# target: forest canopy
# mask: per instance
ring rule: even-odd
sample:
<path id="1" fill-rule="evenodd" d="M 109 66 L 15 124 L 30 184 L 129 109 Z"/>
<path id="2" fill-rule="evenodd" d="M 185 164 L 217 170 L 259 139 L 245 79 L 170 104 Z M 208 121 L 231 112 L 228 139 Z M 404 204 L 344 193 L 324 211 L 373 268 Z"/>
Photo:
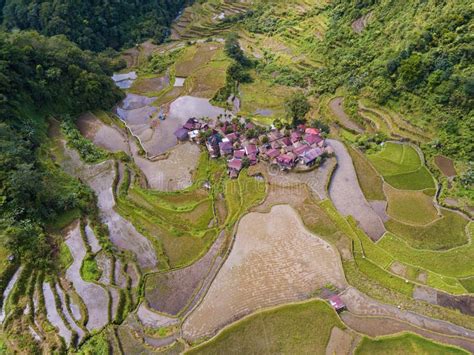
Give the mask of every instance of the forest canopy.
<path id="1" fill-rule="evenodd" d="M 187 2 L 187 0 L 157 0 L 117 1 L 38 0 L 0 0 L 0 5 L 3 9 L 2 24 L 9 30 L 18 29 L 22 30 L 33 29 L 47 36 L 63 34 L 70 40 L 78 44 L 81 48 L 96 51 L 102 51 L 108 48 L 120 49 L 124 46 L 132 46 L 150 38 L 158 43 L 163 41 L 169 32 L 169 27 L 172 21 Z"/>
<path id="2" fill-rule="evenodd" d="M 40 263 L 52 260 L 48 257 L 51 249 L 47 244 L 45 226 L 66 211 L 74 209 L 85 210 L 95 201 L 92 192 L 76 180 L 65 174 L 46 157 L 42 156 L 41 146 L 45 140 L 48 124 L 47 119 L 51 117 L 61 118 L 68 114 L 74 115 L 95 108 L 109 108 L 123 96 L 122 92 L 115 87 L 110 77 L 114 68 L 112 61 L 82 50 L 62 36 L 48 38 L 33 32 L 21 32 L 12 34 L 0 33 L 0 40 L 0 181 L 0 231 L 2 239 L 16 257 Z"/>

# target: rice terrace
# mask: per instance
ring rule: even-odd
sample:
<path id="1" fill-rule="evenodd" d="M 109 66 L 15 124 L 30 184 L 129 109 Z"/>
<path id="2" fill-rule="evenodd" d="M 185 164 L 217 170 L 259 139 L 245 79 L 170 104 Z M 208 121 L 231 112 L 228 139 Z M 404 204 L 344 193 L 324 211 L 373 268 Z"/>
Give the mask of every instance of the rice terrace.
<path id="1" fill-rule="evenodd" d="M 472 3 L 462 0 L 407 2 L 360 0 L 199 0 L 112 2 L 6 0 L 0 3 L 1 110 L 0 237 L 0 354 L 474 354 L 474 128 L 472 121 L 474 89 L 472 50 Z"/>

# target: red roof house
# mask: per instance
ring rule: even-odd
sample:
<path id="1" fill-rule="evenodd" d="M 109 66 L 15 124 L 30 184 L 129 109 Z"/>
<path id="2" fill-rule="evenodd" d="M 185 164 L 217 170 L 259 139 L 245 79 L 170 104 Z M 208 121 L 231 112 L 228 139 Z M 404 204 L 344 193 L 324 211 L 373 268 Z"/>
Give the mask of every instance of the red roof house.
<path id="1" fill-rule="evenodd" d="M 245 155 L 245 151 L 242 149 L 238 150 L 235 150 L 234 153 L 234 158 L 238 159 L 242 159 Z"/>
<path id="2" fill-rule="evenodd" d="M 284 154 L 277 157 L 277 163 L 283 168 L 292 168 L 295 164 L 296 157 L 295 155 L 291 153 L 286 153 L 288 154 Z"/>
<path id="3" fill-rule="evenodd" d="M 313 134 L 305 134 L 304 139 L 307 143 L 311 145 L 316 144 L 318 144 L 323 141 L 323 138 L 321 136 Z"/>
<path id="4" fill-rule="evenodd" d="M 244 144 L 245 153 L 250 156 L 250 155 L 254 154 L 256 155 L 258 151 L 256 146 L 257 145 L 249 143 L 251 144 Z"/>
<path id="5" fill-rule="evenodd" d="M 294 149 L 293 152 L 294 153 L 299 156 L 303 154 L 311 149 L 311 147 L 306 144 L 304 144 Z"/>
<path id="6" fill-rule="evenodd" d="M 231 171 L 232 170 L 239 172 L 242 168 L 242 160 L 238 159 L 233 159 L 228 162 L 228 167 Z"/>
<path id="7" fill-rule="evenodd" d="M 301 140 L 301 136 L 302 137 L 301 133 L 295 131 L 291 133 L 290 138 L 292 143 L 299 142 L 297 141 Z"/>
<path id="8" fill-rule="evenodd" d="M 277 149 L 271 149 L 266 152 L 266 154 L 267 156 L 272 159 L 276 158 L 280 155 L 280 151 Z"/>
<path id="9" fill-rule="evenodd" d="M 316 128 L 306 128 L 305 131 L 306 134 L 311 134 L 318 135 L 320 134 L 320 130 Z"/>
<path id="10" fill-rule="evenodd" d="M 329 297 L 328 300 L 332 307 L 338 312 L 340 312 L 346 309 L 346 306 L 342 300 L 339 295 L 333 295 Z"/>

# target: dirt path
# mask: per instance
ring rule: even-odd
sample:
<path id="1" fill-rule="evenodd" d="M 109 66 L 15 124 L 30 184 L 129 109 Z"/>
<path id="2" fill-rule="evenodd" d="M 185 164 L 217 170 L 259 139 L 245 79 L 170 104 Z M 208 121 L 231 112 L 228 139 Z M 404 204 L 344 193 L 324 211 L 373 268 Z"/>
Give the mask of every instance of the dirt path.
<path id="1" fill-rule="evenodd" d="M 365 29 L 372 17 L 373 12 L 370 12 L 360 17 L 354 21 L 351 25 L 353 31 L 359 34 Z"/>
<path id="2" fill-rule="evenodd" d="M 329 106 L 332 111 L 336 116 L 342 125 L 343 126 L 352 130 L 358 133 L 363 133 L 364 130 L 357 124 L 353 121 L 350 118 L 345 112 L 343 106 L 343 102 L 344 98 L 342 97 L 336 97 L 329 102 Z"/>
<path id="3" fill-rule="evenodd" d="M 390 335 L 406 331 L 412 332 L 424 337 L 440 342 L 461 347 L 470 352 L 474 352 L 474 341 L 469 339 L 437 333 L 438 332 L 429 331 L 392 318 L 380 316 L 360 316 L 347 311 L 341 314 L 341 318 L 347 326 L 358 332 L 374 337 Z"/>
<path id="4" fill-rule="evenodd" d="M 345 216 L 352 215 L 358 222 L 360 226 L 373 241 L 380 239 L 385 232 L 385 228 L 380 218 L 367 201 L 360 187 L 352 160 L 344 144 L 336 140 L 328 140 L 331 146 L 334 148 L 338 163 L 338 167 L 334 173 L 330 184 L 329 193 L 330 197 L 338 211 Z"/>
<path id="5" fill-rule="evenodd" d="M 341 296 L 349 311 L 354 314 L 362 316 L 381 317 L 387 317 L 397 319 L 398 321 L 410 323 L 413 326 L 419 327 L 429 331 L 452 336 L 467 338 L 474 343 L 474 331 L 466 329 L 462 327 L 445 321 L 434 319 L 401 309 L 391 305 L 383 304 L 365 295 L 352 286 L 345 290 Z"/>
<path id="6" fill-rule="evenodd" d="M 310 233 L 306 230 L 298 214 L 288 204 L 272 207 L 271 212 L 266 214 L 254 212 L 248 214 L 240 221 L 232 250 L 216 277 L 203 300 L 183 323 L 183 336 L 188 340 L 194 340 L 214 334 L 222 327 L 259 309 L 293 301 L 305 299 L 315 290 L 329 283 L 339 288 L 345 288 L 346 284 L 339 256 L 330 244 Z"/>
<path id="7" fill-rule="evenodd" d="M 81 235 L 79 224 L 68 232 L 66 243 L 69 248 L 74 261 L 66 272 L 66 277 L 73 285 L 76 291 L 82 299 L 86 306 L 88 313 L 88 318 L 87 327 L 89 330 L 100 329 L 108 323 L 108 313 L 109 297 L 107 291 L 100 286 L 83 280 L 80 273 L 81 264 L 86 254 L 86 250 Z"/>

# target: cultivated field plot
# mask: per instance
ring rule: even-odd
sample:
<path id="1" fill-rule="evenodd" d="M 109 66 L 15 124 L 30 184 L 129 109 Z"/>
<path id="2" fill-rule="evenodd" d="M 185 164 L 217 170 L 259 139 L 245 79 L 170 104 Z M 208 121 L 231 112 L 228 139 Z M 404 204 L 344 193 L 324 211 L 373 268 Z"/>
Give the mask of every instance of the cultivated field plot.
<path id="1" fill-rule="evenodd" d="M 367 156 L 376 169 L 384 178 L 389 184 L 398 189 L 416 190 L 431 189 L 435 187 L 434 181 L 431 175 L 424 165 L 417 151 L 411 146 L 407 144 L 400 144 L 387 142 L 381 151 L 375 154 Z"/>
<path id="2" fill-rule="evenodd" d="M 357 149 L 349 146 L 348 151 L 352 159 L 356 172 L 358 181 L 361 188 L 367 200 L 376 200 L 378 201 L 385 200 L 385 196 L 383 188 L 383 180 L 377 172 L 364 154 Z"/>
<path id="3" fill-rule="evenodd" d="M 439 155 L 434 157 L 434 161 L 436 165 L 443 174 L 447 177 L 452 177 L 457 175 L 453 160 L 450 159 L 444 156 Z"/>
<path id="4" fill-rule="evenodd" d="M 363 339 L 356 349 L 355 354 L 359 355 L 388 354 L 437 354 L 441 355 L 450 354 L 469 354 L 465 350 L 458 348 L 437 343 L 426 339 L 412 333 L 406 333 L 401 335 L 383 337 L 375 339 L 372 339 L 365 337 Z"/>
<path id="5" fill-rule="evenodd" d="M 400 222 L 412 225 L 425 225 L 436 220 L 438 217 L 438 210 L 435 208 L 432 197 L 427 195 L 421 191 L 396 190 L 389 185 L 385 184 L 384 188 L 385 194 L 387 197 L 388 207 L 387 211 L 389 216 Z"/>
<path id="6" fill-rule="evenodd" d="M 314 300 L 305 303 L 288 305 L 257 313 L 227 328 L 212 340 L 186 353 L 189 354 L 221 354 L 225 353 L 236 354 L 289 354 L 293 353 L 306 354 L 324 354 L 328 343 L 333 333 L 340 333 L 345 334 L 343 325 L 338 318 L 336 314 L 327 303 L 319 300 Z"/>
<path id="7" fill-rule="evenodd" d="M 445 209 L 441 209 L 441 217 L 423 226 L 406 224 L 392 219 L 385 223 L 386 229 L 404 240 L 410 245 L 415 248 L 423 249 L 444 250 L 465 245 L 469 240 L 466 230 L 469 221 L 466 217 L 459 213 Z"/>
<path id="8" fill-rule="evenodd" d="M 214 243 L 205 256 L 198 261 L 188 267 L 164 273 L 157 273 L 149 275 L 146 279 L 145 284 L 145 298 L 150 307 L 160 312 L 173 315 L 177 315 L 189 305 L 192 297 L 201 288 L 203 288 L 205 281 L 210 280 L 216 274 L 210 271 L 216 271 L 219 263 L 222 259 L 221 253 L 226 239 L 226 234 L 222 231 L 220 235 Z"/>
<path id="9" fill-rule="evenodd" d="M 197 166 L 201 152 L 198 146 L 187 142 L 184 144 L 180 144 L 169 150 L 166 158 L 155 161 L 151 161 L 134 152 L 134 161 L 147 178 L 148 186 L 152 189 L 163 191 L 173 191 L 182 190 L 192 185 L 192 175 Z"/>
<path id="10" fill-rule="evenodd" d="M 359 102 L 359 114 L 380 130 L 389 136 L 397 138 L 401 138 L 403 137 L 408 138 L 416 142 L 424 143 L 432 139 L 433 133 L 430 126 L 421 128 L 411 123 L 417 118 L 413 117 L 410 118 L 410 122 L 403 117 L 402 115 L 387 108 L 376 105 L 376 104 L 365 99 L 361 99 Z M 421 125 L 425 123 L 418 120 L 419 121 L 415 123 Z"/>
<path id="11" fill-rule="evenodd" d="M 274 206 L 269 214 L 251 213 L 243 217 L 239 224 L 233 248 L 228 258 L 219 272 L 202 302 L 183 323 L 183 336 L 190 341 L 214 334 L 217 330 L 237 319 L 258 309 L 296 300 L 307 298 L 313 291 L 330 283 L 342 289 L 346 284 L 339 255 L 328 243 L 308 232 L 297 214 L 290 206 Z"/>

